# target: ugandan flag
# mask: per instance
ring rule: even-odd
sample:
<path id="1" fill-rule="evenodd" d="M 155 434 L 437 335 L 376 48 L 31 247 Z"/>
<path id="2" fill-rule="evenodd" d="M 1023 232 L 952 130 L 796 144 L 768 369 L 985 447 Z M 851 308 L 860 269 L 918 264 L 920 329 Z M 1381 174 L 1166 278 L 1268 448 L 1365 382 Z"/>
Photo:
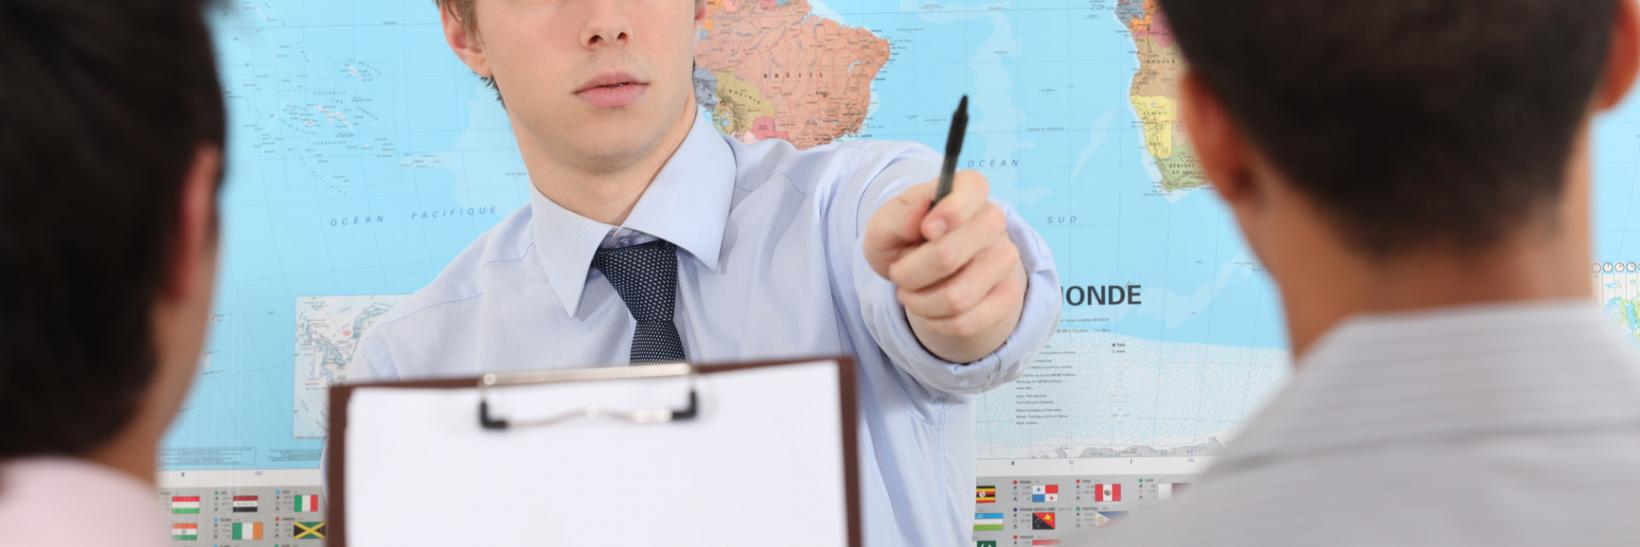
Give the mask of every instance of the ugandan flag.
<path id="1" fill-rule="evenodd" d="M 325 526 L 324 522 L 294 522 L 293 535 L 293 539 L 301 540 L 320 539 L 324 539 L 325 530 Z"/>
<path id="2" fill-rule="evenodd" d="M 996 487 L 993 485 L 987 485 L 983 486 L 978 486 L 976 490 L 976 503 L 996 503 Z"/>
<path id="3" fill-rule="evenodd" d="M 1056 518 L 1054 512 L 1034 512 L 1032 520 L 1032 530 L 1052 530 L 1056 529 Z"/>

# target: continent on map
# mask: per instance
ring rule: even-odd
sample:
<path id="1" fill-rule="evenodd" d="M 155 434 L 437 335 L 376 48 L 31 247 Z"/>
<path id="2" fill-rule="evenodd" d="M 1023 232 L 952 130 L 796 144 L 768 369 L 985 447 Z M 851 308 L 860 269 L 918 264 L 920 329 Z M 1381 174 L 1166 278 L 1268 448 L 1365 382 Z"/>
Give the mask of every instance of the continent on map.
<path id="1" fill-rule="evenodd" d="M 1128 29 L 1137 51 L 1139 67 L 1133 78 L 1129 94 L 1131 103 L 1140 121 L 1146 148 L 1161 175 L 1160 185 L 1164 191 L 1188 190 L 1208 183 L 1198 165 L 1195 153 L 1179 117 L 1178 102 L 1178 84 L 1184 69 L 1182 57 L 1155 0 L 1118 0 L 1117 15 Z"/>
<path id="2" fill-rule="evenodd" d="M 296 302 L 296 347 L 294 369 L 293 438 L 323 438 L 326 434 L 328 419 L 328 391 L 331 385 L 345 381 L 347 372 L 359 343 L 382 316 L 401 300 L 404 296 L 322 296 L 318 297 L 297 297 Z"/>
<path id="3" fill-rule="evenodd" d="M 702 94 L 703 106 L 710 109 L 719 130 L 747 143 L 769 138 L 785 139 L 802 149 L 824 144 L 860 130 L 870 109 L 872 82 L 890 58 L 890 43 L 864 28 L 845 27 L 833 20 L 813 15 L 808 0 L 709 0 L 705 37 L 697 48 L 697 86 L 716 80 L 711 97 Z"/>

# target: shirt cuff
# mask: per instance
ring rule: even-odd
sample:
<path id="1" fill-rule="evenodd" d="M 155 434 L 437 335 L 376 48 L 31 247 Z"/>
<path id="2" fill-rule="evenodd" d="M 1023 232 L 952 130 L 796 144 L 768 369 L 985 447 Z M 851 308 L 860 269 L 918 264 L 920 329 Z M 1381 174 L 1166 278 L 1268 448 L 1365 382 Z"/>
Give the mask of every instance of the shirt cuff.
<path id="1" fill-rule="evenodd" d="M 995 352 L 970 363 L 956 363 L 942 359 L 928 351 L 916 337 L 910 326 L 903 306 L 898 302 L 896 286 L 877 274 L 862 258 L 856 261 L 855 279 L 864 281 L 858 292 L 863 316 L 885 354 L 904 371 L 928 388 L 954 394 L 978 394 L 998 387 L 1019 377 L 1031 359 L 1045 344 L 1058 322 L 1060 291 L 1057 273 L 1048 247 L 1010 206 L 1000 203 L 1007 213 L 1009 237 L 1019 250 L 1022 262 L 1027 272 L 1027 288 L 1021 318 L 1013 333 Z M 863 256 L 863 249 L 856 248 L 857 256 Z"/>

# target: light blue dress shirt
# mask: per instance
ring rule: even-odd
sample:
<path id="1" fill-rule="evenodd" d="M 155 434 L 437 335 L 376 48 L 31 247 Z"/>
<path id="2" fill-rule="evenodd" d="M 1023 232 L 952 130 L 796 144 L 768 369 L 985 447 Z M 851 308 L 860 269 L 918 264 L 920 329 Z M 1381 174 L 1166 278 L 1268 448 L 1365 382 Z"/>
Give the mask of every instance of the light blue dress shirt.
<path id="1" fill-rule="evenodd" d="M 974 395 L 1015 379 L 1052 333 L 1059 315 L 1059 285 L 1049 250 L 1039 236 L 1009 208 L 1008 234 L 1019 249 L 1029 278 L 1023 318 L 1009 340 L 996 353 L 968 364 L 947 362 L 928 352 L 913 335 L 892 284 L 873 272 L 862 253 L 866 223 L 879 205 L 911 186 L 937 177 L 941 157 L 919 144 L 855 141 L 799 151 L 781 140 L 747 145 L 718 134 L 699 114 L 686 140 L 648 188 L 622 227 L 609 226 L 574 214 L 534 191 L 531 204 L 505 219 L 458 256 L 435 281 L 390 312 L 358 348 L 350 382 L 469 375 L 485 372 L 596 366 L 627 362 L 635 322 L 608 281 L 590 266 L 596 250 L 617 227 L 665 239 L 680 248 L 676 323 L 690 361 L 719 362 L 842 354 L 855 357 L 858 370 L 861 502 L 867 546 L 954 546 L 970 542 L 974 479 Z"/>

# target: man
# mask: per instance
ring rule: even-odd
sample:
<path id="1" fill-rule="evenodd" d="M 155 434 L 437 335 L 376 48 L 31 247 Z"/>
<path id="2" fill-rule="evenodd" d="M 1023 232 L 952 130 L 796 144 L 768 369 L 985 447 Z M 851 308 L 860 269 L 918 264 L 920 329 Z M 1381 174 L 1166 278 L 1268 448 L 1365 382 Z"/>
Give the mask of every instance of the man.
<path id="1" fill-rule="evenodd" d="M 1633 0 L 1160 0 L 1190 67 L 1182 83 L 1181 110 L 1204 168 L 1280 289 L 1296 361 L 1296 376 L 1241 433 L 1195 487 L 1171 506 L 1111 529 L 1110 545 L 1640 545 L 1640 396 L 1640 352 L 1591 303 L 1590 119 L 1626 96 L 1640 66 L 1640 28 Z"/>
<path id="2" fill-rule="evenodd" d="M 847 353 L 858 360 L 864 532 L 870 545 L 955 545 L 968 540 L 973 478 L 974 395 L 1015 378 L 1050 334 L 1058 315 L 1058 285 L 1048 250 L 1023 221 L 987 199 L 986 181 L 976 173 L 960 173 L 953 193 L 930 210 L 940 158 L 923 146 L 859 141 L 800 152 L 784 141 L 745 145 L 718 134 L 698 115 L 693 94 L 693 51 L 706 19 L 705 1 L 673 0 L 538 2 L 440 0 L 443 28 L 450 47 L 473 71 L 494 85 L 505 105 L 534 189 L 530 204 L 476 241 L 433 282 L 383 319 L 356 353 L 352 381 L 473 374 L 494 371 L 686 360 L 700 363 Z"/>
<path id="3" fill-rule="evenodd" d="M 156 452 L 195 375 L 208 320 L 216 265 L 216 206 L 224 131 L 223 101 L 200 2 L 172 0 L 6 0 L 0 6 L 0 324 L 0 545 L 167 545 L 170 537 L 154 488 Z"/>

